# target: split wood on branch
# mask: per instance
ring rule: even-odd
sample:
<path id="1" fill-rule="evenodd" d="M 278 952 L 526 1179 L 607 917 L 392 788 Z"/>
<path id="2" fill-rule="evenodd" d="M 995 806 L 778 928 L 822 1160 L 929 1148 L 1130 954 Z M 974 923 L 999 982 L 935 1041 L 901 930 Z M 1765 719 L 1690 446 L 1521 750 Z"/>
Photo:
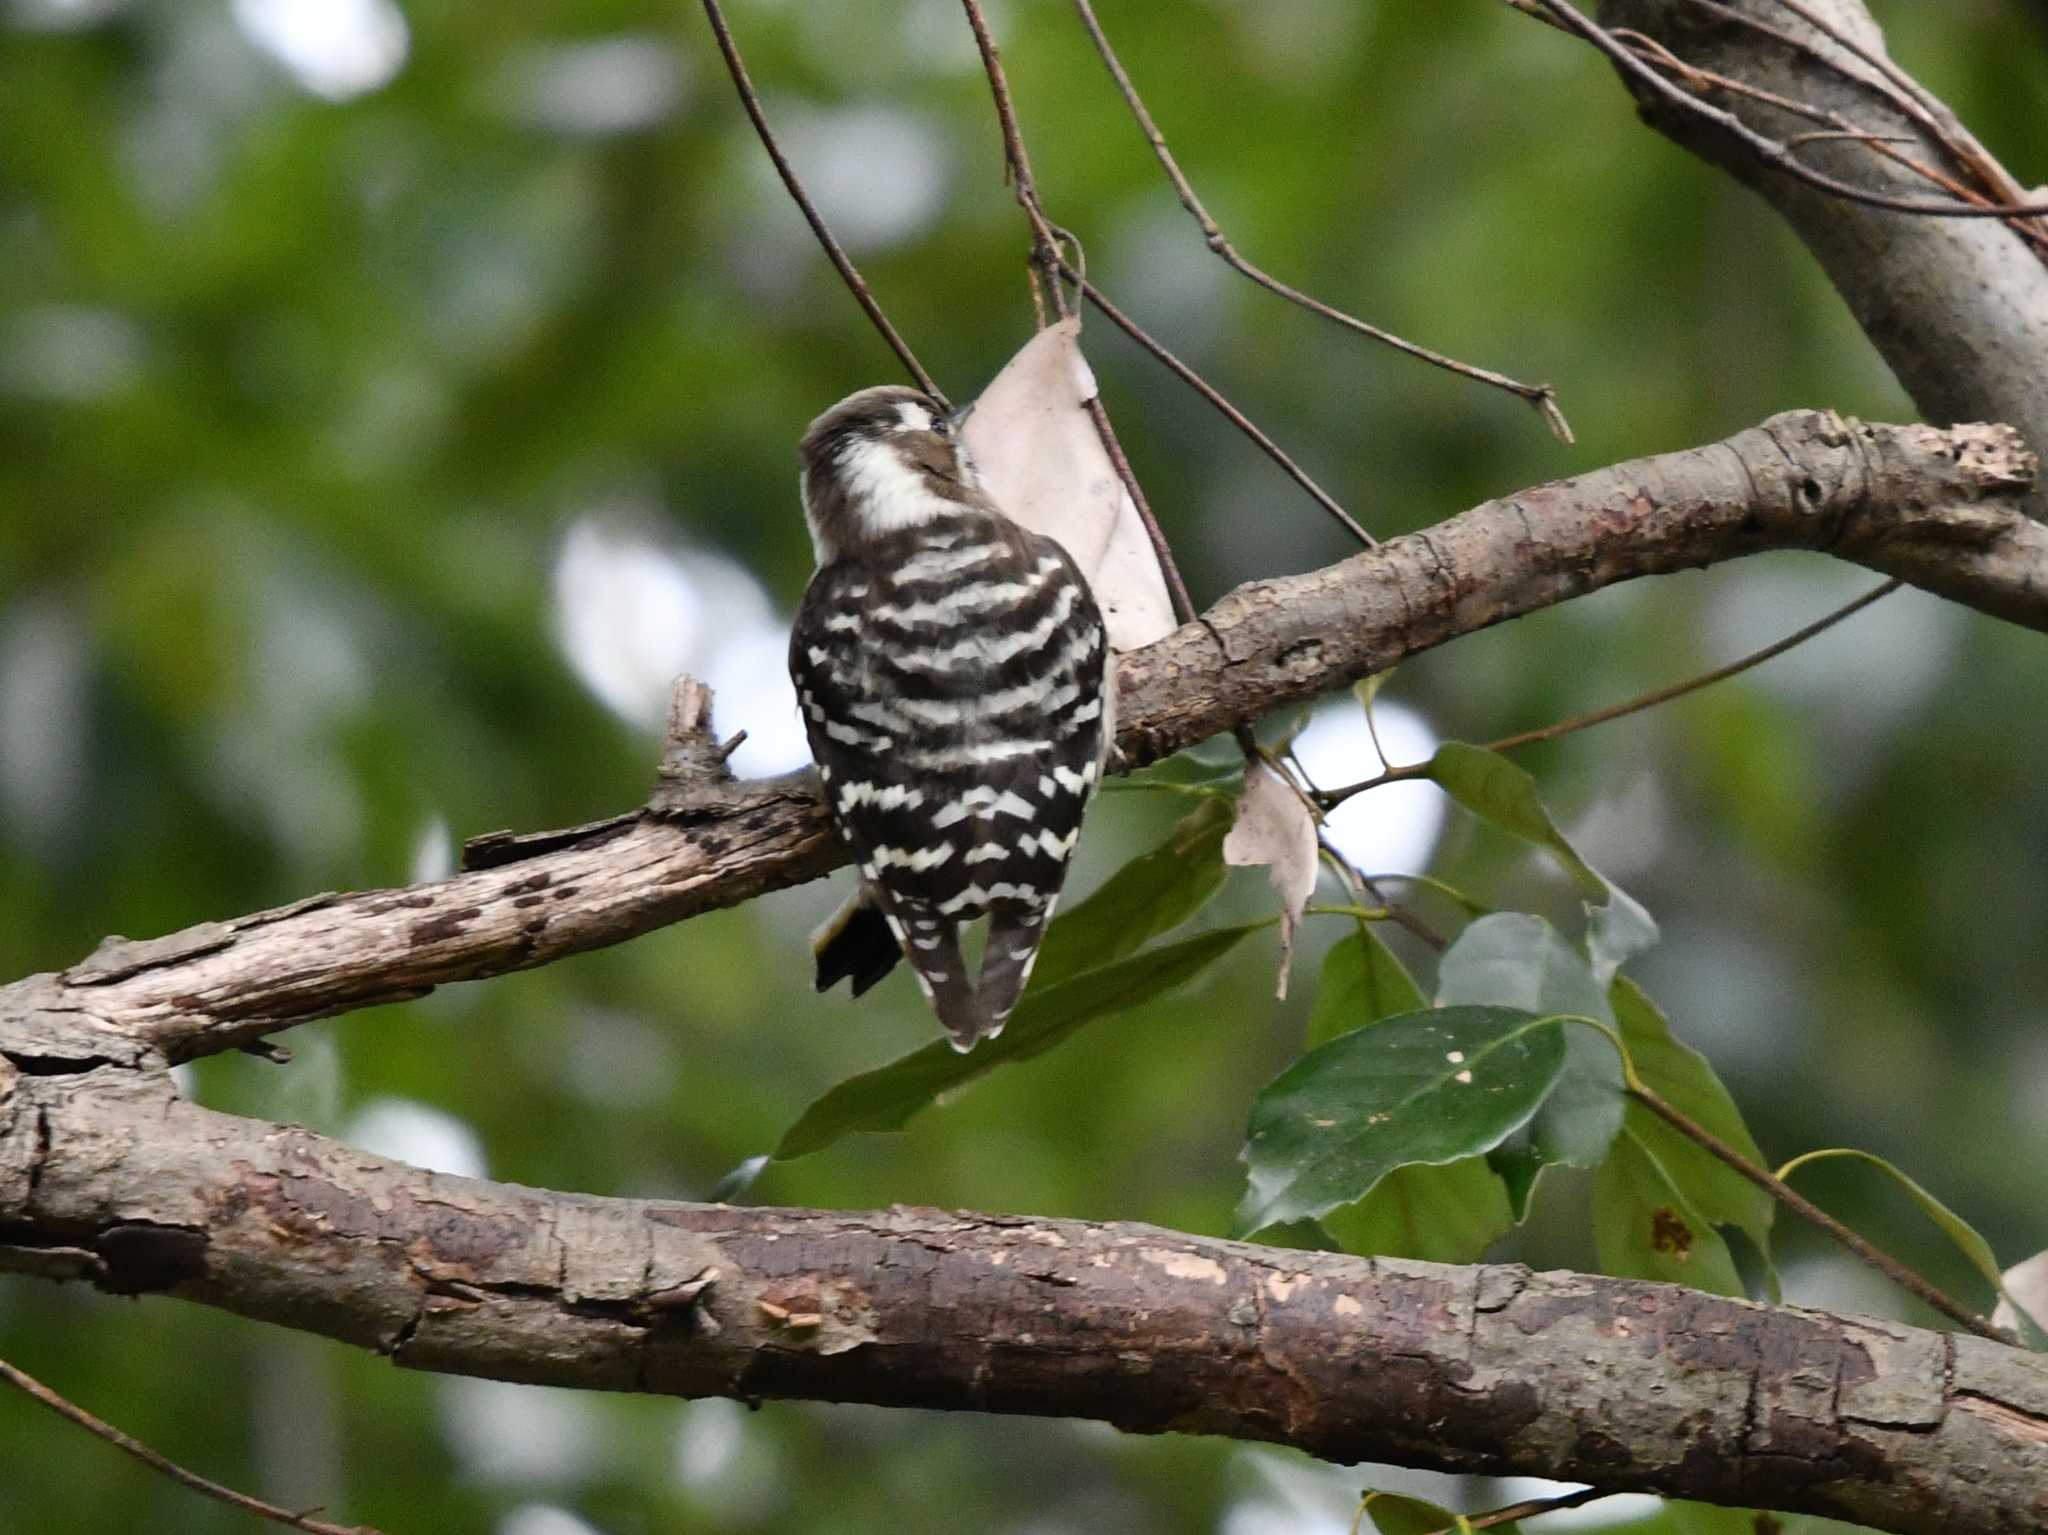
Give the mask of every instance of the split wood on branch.
<path id="1" fill-rule="evenodd" d="M 2039 465 L 2010 428 L 1873 425 L 1799 411 L 1704 447 L 1624 463 L 1481 505 L 1434 527 L 1317 571 L 1244 585 L 1165 639 L 1121 658 L 1117 739 L 1127 766 L 1137 767 L 1474 631 L 1616 583 L 1776 550 L 1823 550 L 2015 623 L 2048 632 L 2048 528 L 2017 511 Z M 43 1017 L 45 1044 L 71 1026 L 82 1036 L 59 1060 L 98 1059 L 112 1037 L 176 1061 L 242 1047 L 301 1021 L 422 995 L 436 986 L 541 965 L 825 874 L 847 860 L 808 775 L 748 783 L 724 778 L 701 689 L 677 725 L 676 768 L 646 809 L 569 830 L 473 843 L 466 873 L 405 888 L 326 896 L 141 942 L 112 939 L 71 969 L 0 987 L 0 1050 L 12 1019 Z"/>
<path id="2" fill-rule="evenodd" d="M 1722 1298 L 1671 1286 L 1504 1266 L 1456 1267 L 1265 1248 L 1132 1225 L 892 1209 L 875 1213 L 748 1209 L 550 1193 L 417 1170 L 303 1131 L 217 1113 L 181 1099 L 162 1062 L 50 1070 L 51 1051 L 76 1046 L 17 1020 L 11 1045 L 46 1063 L 35 1076 L 0 1061 L 0 1265 L 125 1293 L 160 1292 L 378 1351 L 405 1367 L 574 1387 L 758 1400 L 781 1398 L 1101 1419 L 1130 1431 L 1208 1433 L 1288 1444 L 1333 1461 L 1378 1460 L 1482 1474 L 1537 1474 L 1736 1505 L 1821 1513 L 1911 1535 L 2036 1530 L 2048 1523 L 2048 1358 L 1969 1336 Z"/>

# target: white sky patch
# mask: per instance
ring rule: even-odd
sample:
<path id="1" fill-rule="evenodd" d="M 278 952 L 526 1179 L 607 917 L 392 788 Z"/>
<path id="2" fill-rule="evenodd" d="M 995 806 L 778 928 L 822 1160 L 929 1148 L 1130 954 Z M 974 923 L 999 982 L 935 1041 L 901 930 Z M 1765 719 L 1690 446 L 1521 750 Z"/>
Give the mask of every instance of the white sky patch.
<path id="1" fill-rule="evenodd" d="M 87 631 L 70 610 L 51 598 L 32 598 L 0 614 L 0 722 L 0 814 L 10 835 L 31 847 L 52 848 L 77 821 L 84 808 L 88 766 L 89 690 L 91 666 Z"/>
<path id="2" fill-rule="evenodd" d="M 682 1414 L 675 1445 L 674 1468 L 676 1479 L 686 1487 L 697 1489 L 720 1480 L 736 1466 L 745 1438 L 744 1408 L 721 1398 L 709 1398 L 690 1404 Z"/>
<path id="3" fill-rule="evenodd" d="M 1866 737 L 1910 716 L 1934 691 L 1953 665 L 1967 620 L 1960 606 L 1910 588 L 1890 595 L 1840 625 L 1757 668 L 1741 680 Z M 1869 572 L 1819 565 L 1748 565 L 1717 594 L 1704 618 L 1713 656 L 1731 658 L 1769 643 L 1877 584 Z"/>
<path id="4" fill-rule="evenodd" d="M 531 1503 L 517 1506 L 506 1513 L 495 1526 L 493 1535 L 603 1535 L 598 1527 L 588 1523 L 567 1510 L 551 1505 Z"/>
<path id="5" fill-rule="evenodd" d="M 579 677 L 604 704 L 632 723 L 658 730 L 664 722 L 671 683 L 685 668 L 703 625 L 703 604 L 693 580 L 673 553 L 646 539 L 587 518 L 572 526 L 562 546 L 554 571 L 555 627 L 558 641 Z"/>
<path id="6" fill-rule="evenodd" d="M 711 1526 L 778 1527 L 773 1517 L 790 1477 L 772 1438 L 751 1430 L 748 1411 L 735 1402 L 713 1398 L 689 1403 L 680 1410 L 671 1466 L 675 1482 L 688 1492 L 691 1504 Z"/>
<path id="7" fill-rule="evenodd" d="M 1446 799 L 1432 783 L 1413 782 L 1388 785 L 1350 798 L 1327 817 L 1326 830 L 1332 844 L 1367 873 L 1423 873 L 1444 823 Z M 1382 770 L 1361 705 L 1348 695 L 1323 703 L 1294 744 L 1294 752 L 1318 788 L 1336 788 L 1374 775 Z M 1439 745 L 1437 736 L 1419 711 L 1381 696 L 1373 707 L 1381 744 L 1395 766 L 1427 760 Z"/>
<path id="8" fill-rule="evenodd" d="M 455 844 L 446 819 L 436 813 L 424 823 L 415 838 L 410 862 L 408 882 L 416 884 L 446 879 L 456 872 L 457 860 Z"/>
<path id="9" fill-rule="evenodd" d="M 515 55 L 507 67 L 502 94 L 514 119 L 558 134 L 597 137 L 642 132 L 673 116 L 684 100 L 686 79 L 683 56 L 673 44 L 651 35 L 623 35 L 528 48 Z"/>
<path id="10" fill-rule="evenodd" d="M 554 573 L 555 629 L 559 644 L 584 684 L 622 719 L 655 733 L 664 728 L 673 682 L 681 674 L 696 676 L 714 690 L 713 727 L 722 739 L 744 729 L 749 736 L 730 761 L 734 772 L 743 777 L 772 775 L 801 767 L 811 759 L 787 668 L 788 624 L 774 613 L 760 584 L 737 563 L 709 551 L 666 546 L 648 535 L 617 525 L 601 513 L 578 520 L 565 537 Z"/>
<path id="11" fill-rule="evenodd" d="M 925 231 L 941 213 L 951 172 L 950 155 L 936 128 L 923 118 L 885 104 L 856 105 L 838 109 L 794 108 L 769 105 L 786 151 L 828 224 L 851 251 L 871 251 L 899 244 Z M 764 156 L 755 154 L 757 195 L 787 207 L 787 195 Z M 793 239 L 802 226 L 793 210 L 788 210 Z"/>
<path id="12" fill-rule="evenodd" d="M 464 1121 L 441 1110 L 405 1098 L 382 1096 L 371 1099 L 343 1130 L 339 1138 L 354 1147 L 432 1171 L 473 1178 L 487 1177 L 487 1163 L 482 1143 L 475 1130 Z"/>
<path id="13" fill-rule="evenodd" d="M 280 64 L 302 88 L 332 101 L 344 101 L 382 87 L 395 77 L 409 53 L 409 32 L 403 13 L 389 0 L 232 0 L 233 18 L 250 41 Z"/>
<path id="14" fill-rule="evenodd" d="M 714 690 L 713 723 L 722 740 L 743 728 L 749 734 L 729 760 L 732 771 L 741 778 L 771 776 L 801 768 L 812 760 L 797 697 L 788 669 L 788 627 L 765 622 L 738 633 L 716 651 L 702 679 Z"/>
<path id="15" fill-rule="evenodd" d="M 528 1486 L 564 1482 L 590 1475 L 603 1461 L 607 1435 L 602 1411 L 581 1394 L 570 1390 L 450 1376 L 435 1382 L 437 1411 L 443 1440 L 471 1474 L 487 1481 Z"/>

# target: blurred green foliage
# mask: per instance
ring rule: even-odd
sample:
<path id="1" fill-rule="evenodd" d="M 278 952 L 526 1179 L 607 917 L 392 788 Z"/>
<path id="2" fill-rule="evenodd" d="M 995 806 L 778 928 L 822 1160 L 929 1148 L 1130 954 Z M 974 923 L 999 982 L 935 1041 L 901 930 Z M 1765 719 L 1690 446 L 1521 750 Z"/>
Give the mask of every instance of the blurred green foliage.
<path id="1" fill-rule="evenodd" d="M 571 661 L 572 607 L 693 576 L 697 602 L 788 614 L 808 573 L 791 449 L 812 414 L 894 366 L 812 247 L 739 115 L 694 5 L 623 0 L 408 5 L 237 0 L 5 0 L 0 5 L 0 910 L 0 975 L 65 966 L 106 933 L 149 934 L 330 889 L 405 882 L 481 830 L 573 823 L 638 801 L 657 741 L 628 692 L 677 636 L 598 625 L 612 692 Z M 1912 415 L 1838 299 L 1762 204 L 1641 129 L 1595 57 L 1487 0 L 1101 0 L 1102 18 L 1211 209 L 1252 259 L 1377 322 L 1480 363 L 1557 384 L 1581 440 L 1563 450 L 1523 405 L 1374 349 L 1229 277 L 1181 214 L 1068 9 L 1054 0 L 993 4 L 1044 196 L 1087 243 L 1091 275 L 1266 426 L 1377 532 L 1403 532 L 1514 486 L 1719 436 L 1791 405 Z M 1888 1155 L 1986 1233 L 2005 1262 L 2046 1245 L 2036 1171 L 2048 1157 L 2048 736 L 2039 639 L 1906 593 L 1749 678 L 1521 757 L 1576 847 L 1656 913 L 1665 941 L 1630 968 L 1726 1079 L 1768 1155 L 1845 1142 Z M 162 1300 L 135 1305 L 16 1279 L 0 1285 L 0 1352 L 173 1456 L 249 1490 L 403 1531 L 710 1531 L 1343 1529 L 1360 1480 L 1221 1442 L 1127 1440 L 1094 1428 L 802 1406 L 618 1401 L 398 1374 L 381 1361 Z M 925 1044 L 933 1026 L 901 975 L 857 1007 L 806 990 L 802 934 L 837 898 L 826 886 L 788 892 L 610 951 L 294 1033 L 295 1065 L 209 1059 L 188 1077 L 200 1100 L 531 1183 L 614 1194 L 701 1196 L 835 1082 Z M 1291 1002 L 1272 1002 L 1272 941 L 1255 936 L 1186 996 L 1101 1022 L 890 1136 L 859 1136 L 764 1172 L 749 1198 L 833 1206 L 918 1202 L 1227 1229 L 1252 1095 L 1298 1052 L 1323 950 L 1350 926 L 1312 919 Z M 969 396 L 1029 331 L 1021 232 L 965 26 L 947 0 L 732 0 L 732 21 L 790 148 L 901 328 L 951 393 Z M 1449 736 L 1483 740 L 1666 681 L 1779 636 L 1872 578 L 1789 555 L 1630 587 L 1461 642 L 1404 669 L 1383 693 Z M 1342 537 L 1215 416 L 1101 322 L 1086 332 L 1112 411 L 1198 596 L 1347 553 Z M 2030 185 L 2048 178 L 2039 14 L 2017 0 L 1880 5 L 1894 48 Z M 0 1530 L 198 1532 L 247 1527 L 13 1398 L 0 1399 Z M 1571 917 L 1574 889 L 1517 842 L 1453 814 L 1429 868 L 1491 904 Z M 1903 1197 L 1824 1165 L 1803 1186 L 1942 1283 L 1978 1301 L 1982 1283 Z M 1590 1177 L 1552 1172 L 1506 1256 L 1591 1267 Z M 1124 793 L 1093 812 L 1077 890 L 1159 841 L 1184 802 Z M 1915 1314 L 1789 1232 L 1788 1298 Z M 1232 876 L 1209 921 L 1259 916 L 1257 874 Z M 567 580 L 575 549 L 622 556 Z"/>

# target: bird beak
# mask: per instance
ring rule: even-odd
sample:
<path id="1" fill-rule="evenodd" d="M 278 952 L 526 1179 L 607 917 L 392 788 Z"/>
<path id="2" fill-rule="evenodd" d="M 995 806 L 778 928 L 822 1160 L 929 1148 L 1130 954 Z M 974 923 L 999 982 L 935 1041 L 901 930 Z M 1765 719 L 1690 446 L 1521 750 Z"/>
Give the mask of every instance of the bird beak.
<path id="1" fill-rule="evenodd" d="M 947 428 L 950 433 L 956 435 L 960 433 L 976 406 L 976 402 L 970 402 L 947 418 Z"/>

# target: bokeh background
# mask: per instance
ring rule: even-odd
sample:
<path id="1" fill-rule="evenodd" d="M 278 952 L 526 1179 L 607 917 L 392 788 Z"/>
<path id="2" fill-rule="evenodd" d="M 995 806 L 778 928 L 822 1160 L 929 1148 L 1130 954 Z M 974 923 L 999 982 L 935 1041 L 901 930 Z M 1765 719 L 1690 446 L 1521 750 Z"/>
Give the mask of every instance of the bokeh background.
<path id="1" fill-rule="evenodd" d="M 443 874 L 467 835 L 588 820 L 635 804 L 648 788 L 669 677 L 706 676 L 751 773 L 803 760 L 780 653 L 810 562 L 794 495 L 793 442 L 812 414 L 895 368 L 820 258 L 741 118 L 697 8 L 680 0 L 0 0 L 0 975 L 64 967 L 109 931 L 142 936 L 307 895 Z M 1519 485 L 1717 437 L 1794 405 L 1905 419 L 1914 412 L 1803 252 L 1759 202 L 1648 133 L 1593 55 L 1489 0 L 1101 0 L 1101 14 L 1202 193 L 1243 251 L 1333 301 L 1438 348 L 1559 387 L 1580 441 L 1559 446 L 1524 405 L 1371 347 L 1242 283 L 1206 254 L 1064 3 L 990 0 L 1050 210 L 1085 239 L 1092 276 L 1263 423 L 1377 532 L 1400 533 Z M 1728 1079 L 1771 1156 L 1847 1142 L 1894 1156 L 1981 1226 L 2008 1262 L 2048 1244 L 2048 732 L 2042 640 L 1908 592 L 1749 678 L 1524 756 L 1588 857 L 1648 902 L 1666 937 L 1634 970 Z M 0 1352 L 177 1458 L 253 1492 L 407 1532 L 1342 1531 L 1365 1475 L 1218 1441 L 1135 1441 L 1095 1427 L 818 1407 L 622 1400 L 406 1374 L 349 1350 L 180 1306 L 0 1279 Z M 933 1028 L 901 974 L 861 1006 L 808 993 L 802 934 L 837 898 L 830 881 L 554 966 L 295 1031 L 288 1068 L 232 1056 L 182 1073 L 190 1094 L 448 1170 L 604 1194 L 700 1197 L 835 1080 L 923 1043 Z M 1192 994 L 1100 1025 L 913 1125 L 767 1171 L 749 1198 L 836 1206 L 921 1202 L 1223 1229 L 1242 1184 L 1235 1157 L 1250 1096 L 1295 1050 L 1324 934 L 1312 924 L 1293 1002 L 1273 1003 L 1271 945 L 1252 942 Z M 902 329 L 955 396 L 970 396 L 1030 331 L 1021 231 L 967 29 L 949 0 L 731 0 L 731 18 L 791 155 Z M 1789 554 L 1630 586 L 1463 641 L 1400 669 L 1380 704 L 1396 757 L 1531 726 L 1677 678 L 1778 637 L 1875 578 Z M 1113 413 L 1198 597 L 1346 554 L 1344 538 L 1208 409 L 1097 319 L 1085 333 Z M 1880 4 L 1895 50 L 2031 185 L 2048 179 L 2048 17 L 2024 0 Z M 0 1398 L 0 1530 L 206 1532 L 247 1528 L 14 1397 Z M 1494 901 L 1568 916 L 1571 899 L 1542 864 L 1414 787 L 1359 800 L 1343 833 L 1368 868 L 1430 870 Z M 1982 1294 L 1906 1206 L 1851 1175 L 1811 1188 L 1945 1284 Z M 1794 1299 L 1909 1315 L 1901 1299 L 1791 1231 L 1781 1251 Z M 1127 792 L 1094 811 L 1077 889 L 1152 841 L 1177 807 Z M 1553 1179 L 1511 1256 L 1590 1266 L 1580 1184 Z M 1373 769 L 1353 703 L 1318 712 L 1303 753 L 1325 782 Z M 1627 1501 L 1573 1515 L 1580 1528 L 1642 1515 Z M 1262 899 L 1252 874 L 1220 910 Z"/>

